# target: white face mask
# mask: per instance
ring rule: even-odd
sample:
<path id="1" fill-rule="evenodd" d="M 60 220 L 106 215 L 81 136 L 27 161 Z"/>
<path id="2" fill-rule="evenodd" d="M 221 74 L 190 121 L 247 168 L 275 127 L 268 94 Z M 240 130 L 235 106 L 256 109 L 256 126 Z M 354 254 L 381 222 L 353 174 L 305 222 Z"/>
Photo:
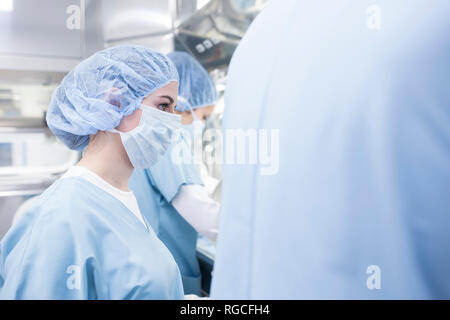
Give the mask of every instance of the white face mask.
<path id="1" fill-rule="evenodd" d="M 191 113 L 193 117 L 193 121 L 192 123 L 183 125 L 183 128 L 187 130 L 191 136 L 190 138 L 193 140 L 201 140 L 203 136 L 203 132 L 205 128 L 205 123 L 196 116 L 195 112 L 194 112 L 191 107 Z"/>
<path id="2" fill-rule="evenodd" d="M 172 144 L 177 137 L 181 126 L 181 117 L 178 115 L 164 112 L 152 107 L 141 105 L 142 114 L 138 126 L 129 132 L 120 132 L 114 129 L 109 131 L 120 134 L 122 142 L 129 158 L 134 168 L 139 169 L 152 167 L 162 157 Z"/>

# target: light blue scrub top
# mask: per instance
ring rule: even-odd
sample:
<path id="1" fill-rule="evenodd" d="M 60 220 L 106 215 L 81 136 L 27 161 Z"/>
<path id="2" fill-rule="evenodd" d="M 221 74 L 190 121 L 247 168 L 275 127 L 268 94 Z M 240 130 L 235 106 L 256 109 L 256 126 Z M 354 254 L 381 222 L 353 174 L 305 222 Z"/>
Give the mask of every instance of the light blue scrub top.
<path id="1" fill-rule="evenodd" d="M 174 147 L 172 147 L 157 164 L 150 169 L 140 170 L 135 170 L 130 180 L 129 186 L 135 195 L 137 199 L 139 207 L 143 216 L 149 223 L 155 231 L 157 235 L 167 247 L 172 254 L 179 267 L 182 277 L 185 294 L 195 294 L 200 295 L 201 291 L 201 277 L 199 265 L 196 256 L 196 244 L 198 235 L 194 228 L 180 215 L 172 205 L 171 202 L 178 192 L 181 186 L 187 184 L 202 184 L 197 168 L 195 164 L 175 164 L 171 159 L 171 153 Z M 183 151 L 187 161 L 191 162 L 191 152 L 187 143 Z M 184 139 L 178 142 L 185 143 Z"/>
<path id="2" fill-rule="evenodd" d="M 234 54 L 229 71 L 225 100 L 224 129 L 279 129 L 279 143 L 271 154 L 279 150 L 278 165 L 273 161 L 273 175 L 261 175 L 261 169 L 270 165 L 224 165 L 221 221 L 211 297 L 223 299 L 265 299 L 334 298 L 339 299 L 450 298 L 450 18 L 450 1 L 396 0 L 324 0 L 276 0 L 270 2 L 253 23 Z M 381 25 L 377 30 L 377 13 L 381 14 Z"/>
<path id="3" fill-rule="evenodd" d="M 68 177 L 57 181 L 40 196 L 35 205 L 14 224 L 0 243 L 0 299 L 183 299 L 181 276 L 175 262 L 167 249 L 151 230 L 144 226 L 141 221 L 116 198 L 80 177 Z"/>

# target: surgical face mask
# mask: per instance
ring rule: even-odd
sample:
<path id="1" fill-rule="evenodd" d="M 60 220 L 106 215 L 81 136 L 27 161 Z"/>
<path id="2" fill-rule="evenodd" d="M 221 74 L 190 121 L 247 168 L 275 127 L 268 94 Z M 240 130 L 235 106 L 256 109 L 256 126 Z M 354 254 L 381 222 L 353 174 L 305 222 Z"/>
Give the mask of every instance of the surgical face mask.
<path id="1" fill-rule="evenodd" d="M 201 140 L 203 135 L 203 132 L 205 128 L 205 123 L 198 118 L 193 110 L 191 108 L 191 113 L 193 117 L 193 122 L 189 124 L 183 125 L 183 128 L 187 130 L 190 134 L 192 140 Z"/>
<path id="2" fill-rule="evenodd" d="M 163 156 L 177 137 L 181 124 L 181 117 L 178 115 L 164 112 L 152 107 L 142 105 L 140 108 L 142 111 L 141 119 L 137 127 L 128 132 L 121 132 L 114 129 L 109 131 L 120 134 L 123 145 L 132 164 L 135 169 L 150 168 Z"/>

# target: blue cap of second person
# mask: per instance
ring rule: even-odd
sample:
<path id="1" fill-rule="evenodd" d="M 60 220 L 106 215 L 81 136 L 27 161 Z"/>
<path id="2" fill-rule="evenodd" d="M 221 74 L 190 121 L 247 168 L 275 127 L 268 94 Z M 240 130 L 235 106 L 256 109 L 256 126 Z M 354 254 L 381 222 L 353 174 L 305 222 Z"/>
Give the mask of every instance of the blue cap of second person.
<path id="1" fill-rule="evenodd" d="M 167 56 L 145 47 L 137 46 L 117 46 L 100 51 L 81 62 L 66 76 L 53 94 L 48 108 L 46 120 L 51 131 L 69 148 L 75 150 L 83 150 L 89 142 L 89 135 L 94 134 L 99 130 L 103 131 L 112 129 L 119 125 L 122 118 L 130 114 L 140 107 L 143 99 L 151 93 L 173 81 L 178 81 L 178 74 L 174 65 Z"/>
<path id="2" fill-rule="evenodd" d="M 179 111 L 189 111 L 191 107 L 193 109 L 214 105 L 218 99 L 218 95 L 214 83 L 206 70 L 190 55 L 184 52 L 173 52 L 168 54 L 169 58 L 172 60 L 176 67 L 180 78 L 179 84 L 178 103 L 176 109 Z"/>

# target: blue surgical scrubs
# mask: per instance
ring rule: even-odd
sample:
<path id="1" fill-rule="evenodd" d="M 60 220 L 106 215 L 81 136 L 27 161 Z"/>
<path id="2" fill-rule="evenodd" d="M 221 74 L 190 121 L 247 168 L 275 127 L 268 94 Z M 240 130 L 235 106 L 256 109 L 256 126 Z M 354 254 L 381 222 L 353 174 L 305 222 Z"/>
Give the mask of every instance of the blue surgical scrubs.
<path id="1" fill-rule="evenodd" d="M 57 181 L 40 196 L 32 208 L 19 219 L 11 228 L 0 243 L 0 299 L 183 299 L 181 276 L 177 266 L 170 253 L 151 228 L 147 228 L 132 212 L 113 196 L 80 177 L 67 177 Z"/>
<path id="2" fill-rule="evenodd" d="M 157 235 L 170 251 L 178 265 L 182 277 L 185 294 L 195 294 L 200 295 L 201 285 L 201 277 L 199 264 L 196 258 L 196 252 L 197 232 L 177 211 L 172 205 L 171 202 L 178 192 L 181 186 L 189 184 L 202 184 L 196 165 L 192 161 L 189 146 L 186 144 L 180 152 L 184 156 L 187 163 L 177 164 L 171 160 L 172 151 L 179 144 L 175 144 L 158 163 L 149 169 L 135 171 L 131 177 L 129 186 L 135 195 L 142 214 L 155 231 Z M 186 143 L 181 137 L 179 143 Z"/>
<path id="3" fill-rule="evenodd" d="M 223 170 L 222 212 L 211 297 L 224 299 L 450 299 L 450 1 L 440 0 L 357 0 L 285 0 L 269 2 L 250 27 L 235 53 L 230 65 L 225 96 L 224 129 L 252 130 L 259 133 L 260 158 L 257 165 L 225 163 Z M 224 149 L 224 158 L 237 151 Z"/>

